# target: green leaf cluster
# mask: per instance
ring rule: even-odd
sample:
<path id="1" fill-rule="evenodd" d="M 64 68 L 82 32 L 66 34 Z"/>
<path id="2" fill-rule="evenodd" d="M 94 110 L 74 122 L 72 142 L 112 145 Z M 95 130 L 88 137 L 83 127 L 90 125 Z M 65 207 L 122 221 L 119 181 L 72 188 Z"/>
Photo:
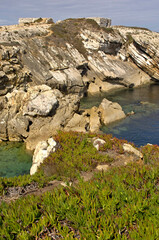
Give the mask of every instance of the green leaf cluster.
<path id="1" fill-rule="evenodd" d="M 56 236 L 56 239 L 133 239 L 151 239 L 155 240 L 159 239 L 159 212 L 158 185 L 159 167 L 152 165 L 138 165 L 134 163 L 126 167 L 115 168 L 106 173 L 97 173 L 92 180 L 84 183 L 81 179 L 79 183 L 76 187 L 68 187 L 57 189 L 52 192 L 49 192 L 41 196 L 28 196 L 18 200 L 9 204 L 3 203 L 0 207 L 0 239 L 48 239 L 52 240 L 51 236 Z"/>

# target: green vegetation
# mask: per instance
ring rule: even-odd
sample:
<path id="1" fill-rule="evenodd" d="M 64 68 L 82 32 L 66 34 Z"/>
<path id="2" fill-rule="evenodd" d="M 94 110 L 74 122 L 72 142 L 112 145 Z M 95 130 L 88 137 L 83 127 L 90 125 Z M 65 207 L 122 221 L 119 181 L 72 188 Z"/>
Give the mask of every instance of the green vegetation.
<path id="1" fill-rule="evenodd" d="M 59 148 L 56 152 L 51 154 L 45 161 L 41 166 L 38 172 L 34 176 L 27 175 L 11 178 L 0 178 L 0 195 L 5 194 L 9 186 L 10 187 L 14 187 L 18 186 L 23 187 L 36 182 L 40 188 L 41 187 L 47 185 L 48 182 L 54 179 L 63 179 L 70 180 L 78 177 L 81 171 L 89 171 L 96 167 L 100 163 L 107 163 L 112 161 L 113 159 L 106 154 L 103 155 L 98 152 L 93 146 L 91 139 L 97 135 L 94 134 L 85 134 L 72 132 L 68 133 L 60 132 L 54 139 L 58 142 Z M 98 135 L 98 136 L 106 141 L 106 144 L 99 149 L 104 152 L 108 149 L 113 149 L 116 151 L 123 153 L 122 144 L 125 141 L 114 138 L 110 135 Z"/>
<path id="2" fill-rule="evenodd" d="M 41 197 L 29 196 L 10 204 L 2 204 L 0 208 L 1 212 L 0 223 L 1 227 L 0 234 L 1 239 L 51 239 L 51 233 L 65 239 L 153 239 L 159 239 L 159 233 L 158 188 L 158 169 L 147 166 L 138 166 L 132 165 L 125 168 L 117 168 L 106 174 L 100 173 L 93 178 L 90 182 L 85 182 L 81 181 L 76 188 L 72 187 L 62 188 L 51 193 L 47 193 Z"/>
<path id="3" fill-rule="evenodd" d="M 159 146 L 148 145 L 141 148 L 144 158 L 143 162 L 134 162 L 124 167 L 115 167 L 105 173 L 104 172 L 94 173 L 94 177 L 86 183 L 80 177 L 80 171 L 90 171 L 99 163 L 113 161 L 104 153 L 107 151 L 115 151 L 120 155 L 124 154 L 122 145 L 126 140 L 119 140 L 109 135 L 98 135 L 107 142 L 100 149 L 100 154 L 92 145 L 92 138 L 97 136 L 93 134 L 69 133 L 60 132 L 56 137 L 59 147 L 58 151 L 49 156 L 39 170 L 39 172 L 33 176 L 23 176 L 10 179 L 1 179 L 1 191 L 10 186 L 22 186 L 33 181 L 39 182 L 42 186 L 52 179 L 65 176 L 65 180 L 75 178 L 79 181 L 77 185 L 55 189 L 40 196 L 34 196 L 32 195 L 20 198 L 14 202 L 8 203 L 2 202 L 0 206 L 0 239 L 5 239 L 9 240 L 14 239 L 26 240 L 39 239 L 96 239 L 128 239 L 132 240 L 137 239 L 150 239 L 155 240 L 159 239 L 159 198 Z M 49 177 L 44 174 L 48 165 L 50 170 Z M 51 174 L 54 165 L 56 171 Z"/>
<path id="4" fill-rule="evenodd" d="M 112 157 L 111 159 L 107 154 L 101 155 L 93 146 L 91 139 L 91 135 L 85 135 L 81 133 L 77 133 L 73 132 L 68 133 L 60 132 L 55 138 L 55 139 L 58 143 L 60 147 L 59 148 L 56 152 L 51 154 L 40 167 L 40 168 L 44 173 L 46 175 L 50 176 L 54 175 L 57 177 L 62 176 L 66 177 L 70 180 L 71 180 L 78 177 L 82 171 L 86 172 L 91 170 L 97 166 L 97 164 L 106 163 L 113 161 Z M 111 137 L 111 135 L 108 135 L 107 139 Z M 113 148 L 113 143 L 112 146 Z"/>
<path id="5" fill-rule="evenodd" d="M 117 25 L 116 27 L 129 28 L 135 30 L 143 30 L 151 32 L 152 31 L 147 28 L 142 27 L 130 26 Z"/>
<path id="6" fill-rule="evenodd" d="M 108 28 L 102 27 L 103 31 L 109 34 L 110 33 L 111 34 L 115 34 L 115 30 L 113 28 L 109 27 L 110 28 L 106 27 Z M 116 32 L 117 32 L 117 31 L 116 30 Z"/>
<path id="7" fill-rule="evenodd" d="M 133 43 L 134 40 L 131 34 L 127 34 L 127 43 L 129 46 L 132 42 Z"/>
<path id="8" fill-rule="evenodd" d="M 66 43 L 70 43 L 71 44 L 86 58 L 87 58 L 87 52 L 83 45 L 82 40 L 79 34 L 80 32 L 79 30 L 83 28 L 86 28 L 85 23 L 86 25 L 86 21 L 83 19 L 67 19 L 67 20 L 59 22 L 58 24 L 52 24 L 50 28 L 52 35 L 48 37 L 46 37 L 46 42 L 48 42 L 48 38 L 54 38 L 54 42 L 61 47 L 66 47 Z"/>
<path id="9" fill-rule="evenodd" d="M 131 34 L 127 34 L 127 38 L 126 45 L 129 46 L 132 42 L 133 44 L 134 40 Z"/>

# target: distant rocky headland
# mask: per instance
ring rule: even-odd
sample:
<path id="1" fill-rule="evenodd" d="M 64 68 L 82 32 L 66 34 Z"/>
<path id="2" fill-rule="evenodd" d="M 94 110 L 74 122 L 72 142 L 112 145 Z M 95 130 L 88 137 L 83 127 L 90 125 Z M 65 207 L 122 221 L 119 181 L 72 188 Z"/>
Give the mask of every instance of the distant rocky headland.
<path id="1" fill-rule="evenodd" d="M 49 139 L 60 130 L 70 131 L 71 130 L 87 132 L 87 131 L 98 132 L 102 123 L 105 124 L 126 117 L 119 104 L 104 99 L 99 107 L 83 111 L 79 111 L 80 99 L 83 95 L 104 92 L 119 88 L 130 88 L 155 81 L 159 81 L 159 34 L 143 28 L 118 26 L 111 26 L 111 20 L 102 18 L 92 18 L 68 19 L 54 23 L 51 18 L 21 18 L 18 25 L 0 27 L 0 108 L 1 112 L 0 117 L 0 139 L 12 141 L 25 141 L 28 149 L 34 149 L 38 142 Z"/>

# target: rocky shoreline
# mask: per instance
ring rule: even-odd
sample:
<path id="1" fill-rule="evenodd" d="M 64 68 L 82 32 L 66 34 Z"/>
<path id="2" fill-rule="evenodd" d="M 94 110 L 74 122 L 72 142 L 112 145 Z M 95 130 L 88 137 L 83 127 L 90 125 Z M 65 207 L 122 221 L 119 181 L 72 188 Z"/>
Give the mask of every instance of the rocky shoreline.
<path id="1" fill-rule="evenodd" d="M 124 152 L 120 153 L 116 150 L 108 149 L 105 151 L 101 151 L 101 149 L 107 142 L 97 136 L 91 139 L 90 139 L 93 145 L 93 147 L 97 149 L 98 154 L 102 155 L 106 158 L 110 157 L 110 158 L 114 160 L 109 163 L 101 163 L 95 165 L 97 166 L 91 170 L 93 171 L 81 172 L 80 177 L 84 182 L 88 181 L 92 179 L 95 173 L 102 172 L 107 172 L 107 171 L 117 167 L 127 166 L 128 164 L 133 163 L 144 165 L 143 158 L 143 154 L 138 150 L 131 145 L 127 143 L 122 144 L 123 151 Z M 8 203 L 16 200 L 22 197 L 29 195 L 41 195 L 48 191 L 52 191 L 55 188 L 59 187 L 63 187 L 76 186 L 79 182 L 76 178 L 68 183 L 61 180 L 57 180 L 50 181 L 43 186 L 44 187 L 39 187 L 38 182 L 33 182 L 24 186 L 11 187 L 7 187 L 4 190 L 4 194 L 0 198 L 0 203 L 3 201 L 8 202 Z M 38 168 L 49 155 L 49 154 L 54 152 L 58 150 L 62 146 L 53 139 L 51 138 L 46 141 L 42 141 L 37 144 L 34 154 L 33 160 L 33 164 L 30 171 L 30 175 L 34 175 L 38 170 Z M 112 141 L 113 143 L 113 138 Z"/>
<path id="2" fill-rule="evenodd" d="M 94 107 L 90 109 L 81 112 L 79 108 L 80 104 L 80 98 L 84 95 L 107 91 L 119 88 L 130 88 L 154 81 L 159 81 L 159 45 L 158 43 L 159 33 L 152 32 L 147 29 L 133 28 L 118 26 L 101 27 L 92 19 L 69 19 L 55 23 L 47 19 L 35 21 L 12 26 L 1 26 L 0 31 L 0 107 L 1 112 L 0 117 L 0 140 L 7 141 L 25 141 L 28 149 L 34 150 L 39 141 L 46 140 L 56 134 L 58 130 L 71 131 L 94 132 L 98 132 L 101 124 L 107 124 L 125 117 L 124 113 L 119 105 L 104 99 L 98 108 Z"/>

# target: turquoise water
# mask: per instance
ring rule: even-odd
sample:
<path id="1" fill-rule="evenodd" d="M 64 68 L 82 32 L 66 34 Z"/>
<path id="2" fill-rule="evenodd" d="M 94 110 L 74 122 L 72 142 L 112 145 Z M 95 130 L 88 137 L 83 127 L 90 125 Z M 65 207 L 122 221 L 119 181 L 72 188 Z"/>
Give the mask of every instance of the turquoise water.
<path id="1" fill-rule="evenodd" d="M 27 174 L 29 174 L 30 168 L 32 164 L 32 155 L 31 153 L 26 151 L 24 143 L 16 142 L 3 142 L 1 143 L 0 144 L 0 177 L 12 177 Z"/>
<path id="2" fill-rule="evenodd" d="M 107 126 L 104 126 L 100 129 L 105 133 L 110 133 L 114 136 L 133 142 L 139 146 L 144 145 L 148 143 L 155 144 L 159 145 L 159 84 L 151 84 L 153 85 L 148 85 L 133 89 L 129 89 L 119 90 L 113 93 L 104 93 L 86 97 L 82 99 L 81 104 L 82 109 L 90 108 L 93 106 L 98 106 L 101 102 L 104 97 L 114 102 L 118 102 L 122 107 L 125 113 L 132 111 L 136 113 L 120 121 L 114 123 Z"/>

